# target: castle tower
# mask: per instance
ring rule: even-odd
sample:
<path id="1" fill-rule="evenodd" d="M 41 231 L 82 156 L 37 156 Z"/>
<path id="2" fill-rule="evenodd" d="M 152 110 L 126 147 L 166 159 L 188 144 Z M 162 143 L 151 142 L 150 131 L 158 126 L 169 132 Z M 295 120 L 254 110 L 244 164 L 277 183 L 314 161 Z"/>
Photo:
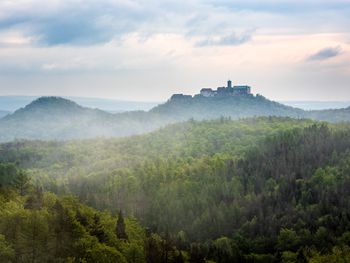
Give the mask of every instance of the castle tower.
<path id="1" fill-rule="evenodd" d="M 232 82 L 233 81 L 229 80 L 227 82 L 227 88 L 230 88 L 228 89 L 232 88 Z"/>

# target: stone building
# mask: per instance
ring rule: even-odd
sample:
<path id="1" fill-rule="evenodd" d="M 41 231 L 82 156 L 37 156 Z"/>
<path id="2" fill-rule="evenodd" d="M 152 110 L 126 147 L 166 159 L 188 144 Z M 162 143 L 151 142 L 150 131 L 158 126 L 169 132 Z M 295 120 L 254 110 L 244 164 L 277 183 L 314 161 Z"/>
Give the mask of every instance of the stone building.
<path id="1" fill-rule="evenodd" d="M 251 87 L 246 85 L 232 86 L 232 81 L 228 79 L 227 86 L 225 87 L 218 87 L 216 91 L 210 88 L 205 88 L 201 89 L 200 94 L 201 95 L 205 97 L 213 97 L 220 96 L 218 97 L 235 96 L 239 96 L 250 95 L 251 93 Z"/>

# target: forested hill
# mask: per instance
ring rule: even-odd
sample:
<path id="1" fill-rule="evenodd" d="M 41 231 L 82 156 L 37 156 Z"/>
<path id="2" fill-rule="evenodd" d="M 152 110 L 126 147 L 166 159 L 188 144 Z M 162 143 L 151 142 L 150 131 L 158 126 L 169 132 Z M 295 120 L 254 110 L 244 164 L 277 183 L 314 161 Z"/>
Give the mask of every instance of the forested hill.
<path id="1" fill-rule="evenodd" d="M 323 121 L 336 122 L 349 122 L 350 120 L 350 107 L 347 108 L 341 109 L 320 110 L 318 111 L 311 111 L 307 112 L 306 116 L 309 118 Z"/>
<path id="2" fill-rule="evenodd" d="M 17 138 L 40 139 L 65 139 L 80 134 L 82 138 L 88 136 L 96 136 L 96 132 L 94 130 L 114 115 L 112 115 L 101 110 L 86 108 L 82 107 L 72 101 L 57 97 L 43 97 L 34 101 L 25 107 L 18 110 L 11 114 L 6 116 L 0 120 L 0 141 L 12 140 Z"/>
<path id="3" fill-rule="evenodd" d="M 113 114 L 97 109 L 86 108 L 79 105 L 72 101 L 58 97 L 43 97 L 34 101 L 25 107 L 18 110 L 11 114 L 0 119 L 0 141 L 10 141 L 16 139 L 55 139 L 90 138 L 102 136 L 110 137 L 115 136 L 124 136 L 154 129 L 161 124 L 150 123 L 150 129 L 144 118 L 145 112 L 133 112 L 122 114 Z"/>
<path id="4" fill-rule="evenodd" d="M 18 141 L 0 145 L 0 173 L 0 193 L 10 177 L 6 175 L 6 167 L 16 166 L 18 170 L 28 175 L 32 184 L 37 187 L 29 196 L 19 197 L 13 194 L 0 199 L 0 217 L 0 245 L 7 245 L 14 255 L 33 251 L 46 238 L 55 244 L 59 244 L 53 229 L 46 226 L 59 226 L 61 211 L 60 205 L 55 205 L 57 198 L 45 193 L 40 207 L 36 208 L 37 202 L 30 201 L 42 195 L 36 189 L 53 192 L 59 195 L 73 194 L 82 202 L 99 210 L 108 210 L 116 214 L 120 209 L 128 217 L 135 217 L 147 229 L 146 233 L 158 233 L 146 236 L 139 230 L 140 235 L 136 244 L 126 242 L 127 249 L 116 239 L 114 227 L 117 221 L 108 215 L 88 211 L 75 202 L 64 199 L 58 201 L 66 210 L 75 227 L 84 227 L 87 234 L 76 240 L 74 235 L 66 237 L 65 233 L 76 230 L 69 225 L 61 237 L 78 242 L 71 242 L 59 252 L 61 257 L 81 257 L 67 247 L 81 244 L 81 249 L 86 247 L 85 239 L 94 241 L 94 255 L 119 252 L 130 262 L 144 263 L 211 262 L 224 263 L 237 262 L 336 262 L 330 259 L 344 258 L 346 263 L 350 258 L 350 192 L 350 128 L 349 124 L 332 124 L 288 118 L 263 117 L 234 121 L 225 118 L 209 121 L 190 121 L 174 124 L 151 133 L 125 138 L 43 142 L 39 141 Z M 44 234 L 31 242 L 29 230 L 36 226 L 33 222 L 43 225 Z M 22 179 L 13 183 L 21 195 Z M 130 220 L 125 233 L 131 236 Z M 20 227 L 16 228 L 10 222 L 16 219 Z M 100 217 L 94 224 L 94 213 Z M 80 215 L 87 217 L 87 223 Z M 50 218 L 47 211 L 54 214 Z"/>
<path id="5" fill-rule="evenodd" d="M 221 116 L 228 117 L 235 119 L 260 116 L 280 116 L 284 117 L 286 116 L 296 118 L 303 118 L 306 114 L 306 112 L 302 110 L 271 101 L 260 95 L 255 96 L 251 95 L 247 96 L 227 97 L 204 97 L 198 95 L 192 98 L 174 98 L 169 100 L 165 103 L 158 106 L 152 109 L 151 112 L 160 114 L 170 116 L 174 119 L 186 120 L 192 118 L 199 120 L 206 119 L 214 119 Z"/>
<path id="6" fill-rule="evenodd" d="M 335 123 L 338 122 L 345 122 L 350 121 L 350 107 L 342 109 L 316 110 L 307 111 L 272 101 L 260 95 L 252 96 L 254 95 L 231 97 L 205 97 L 197 95 L 192 98 L 186 96 L 172 99 L 169 100 L 165 103 L 153 108 L 150 112 L 168 116 L 176 120 L 186 120 L 193 118 L 197 120 L 210 119 L 215 119 L 221 116 L 236 119 L 251 117 L 271 116 L 288 117 L 299 119 L 304 118 Z"/>
<path id="7" fill-rule="evenodd" d="M 72 101 L 58 97 L 42 97 L 35 100 L 23 108 L 17 110 L 11 115 L 7 116 L 3 119 L 4 121 L 13 120 L 26 120 L 42 122 L 46 122 L 46 121 L 63 119 L 67 121 L 78 119 L 82 117 L 90 114 L 98 117 L 109 114 L 105 112 L 100 110 L 95 109 L 85 108 L 79 105 Z"/>
<path id="8" fill-rule="evenodd" d="M 208 98 L 197 95 L 193 98 L 171 99 L 165 103 L 154 108 L 147 112 L 143 111 L 137 111 L 113 114 L 96 109 L 85 108 L 69 100 L 57 97 L 42 97 L 0 120 L 0 141 L 4 142 L 16 139 L 42 139 L 46 140 L 55 139 L 80 139 L 100 137 L 118 137 L 139 134 L 155 130 L 168 124 L 191 119 L 200 120 L 208 120 L 223 117 L 229 117 L 233 119 L 262 116 L 275 116 L 290 117 L 298 119 L 303 118 L 308 118 L 333 122 L 350 121 L 350 109 L 346 109 L 323 111 L 304 111 L 271 101 L 259 95 L 254 95 L 237 97 L 222 97 Z"/>
<path id="9" fill-rule="evenodd" d="M 138 262 L 144 263 L 151 253 L 153 259 L 161 258 L 161 252 L 147 248 L 147 244 L 152 244 L 159 248 L 165 241 L 156 234 L 147 233 L 134 218 L 125 218 L 121 210 L 116 217 L 106 211 L 102 212 L 82 204 L 73 196 L 60 197 L 50 192 L 45 191 L 39 186 L 32 183 L 26 172 L 18 168 L 13 164 L 6 164 L 0 163 L 0 263 L 55 262 L 120 263 Z M 179 251 L 172 250 L 173 254 L 179 254 Z"/>

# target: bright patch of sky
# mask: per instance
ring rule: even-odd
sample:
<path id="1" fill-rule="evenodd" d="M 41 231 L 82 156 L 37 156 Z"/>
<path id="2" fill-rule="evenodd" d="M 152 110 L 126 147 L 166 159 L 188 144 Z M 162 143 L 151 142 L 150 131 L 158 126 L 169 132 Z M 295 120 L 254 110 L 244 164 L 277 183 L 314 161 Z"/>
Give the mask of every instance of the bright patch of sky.
<path id="1" fill-rule="evenodd" d="M 100 97 L 119 99 L 156 101 L 165 100 L 173 93 L 196 94 L 200 88 L 223 86 L 229 77 L 235 84 L 249 84 L 255 92 L 277 100 L 350 100 L 350 1 L 340 0 L 214 0 L 97 0 L 1 0 L 0 5 L 0 95 L 50 95 Z"/>

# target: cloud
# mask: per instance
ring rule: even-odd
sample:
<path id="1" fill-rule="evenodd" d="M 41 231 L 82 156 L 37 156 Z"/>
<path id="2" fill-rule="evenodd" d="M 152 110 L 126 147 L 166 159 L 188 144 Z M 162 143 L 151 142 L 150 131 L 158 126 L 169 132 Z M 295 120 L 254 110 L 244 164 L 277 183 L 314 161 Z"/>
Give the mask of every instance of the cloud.
<path id="1" fill-rule="evenodd" d="M 234 32 L 230 34 L 219 37 L 209 37 L 196 42 L 196 46 L 202 47 L 209 46 L 234 46 L 243 44 L 251 40 L 254 31 L 247 31 L 239 35 Z"/>
<path id="2" fill-rule="evenodd" d="M 265 1 L 257 0 L 206 0 L 207 3 L 213 6 L 224 7 L 228 8 L 232 10 L 250 10 L 259 12 L 278 13 L 283 13 L 287 14 L 296 13 L 307 13 L 320 11 L 337 10 L 342 10 L 346 9 L 349 10 L 350 6 L 349 1 L 345 0 L 331 0 L 333 1 L 325 0 L 286 0 L 282 1 L 278 0 L 263 0 Z"/>
<path id="3" fill-rule="evenodd" d="M 10 6 L 0 3 L 0 9 L 6 10 L 6 14 L 0 14 L 0 30 L 7 30 L 12 29 L 18 31 L 22 31 L 27 35 L 37 40 L 35 44 L 52 46 L 65 44 L 72 45 L 91 45 L 99 43 L 106 43 L 113 39 L 134 31 L 140 28 L 143 22 L 153 19 L 150 12 L 143 12 L 142 6 L 131 1 L 107 0 L 95 1 L 89 0 L 85 1 L 73 0 L 51 1 L 52 6 L 47 9 L 44 1 L 38 0 L 28 0 L 29 4 L 24 8 L 20 5 L 22 1 L 20 0 L 18 5 L 14 4 Z M 46 12 L 40 12 L 41 9 Z"/>
<path id="4" fill-rule="evenodd" d="M 350 19 L 348 15 L 350 8 L 350 3 L 346 0 L 287 0 L 282 2 L 277 0 L 195 0 L 191 1 L 181 0 L 146 0 L 21 0 L 14 1 L 0 1 L 0 32 L 12 30 L 20 32 L 24 39 L 32 39 L 32 44 L 37 46 L 74 45 L 93 45 L 110 42 L 111 40 L 123 38 L 125 35 L 135 33 L 145 36 L 150 37 L 154 34 L 171 34 L 175 33 L 187 37 L 193 42 L 191 38 L 203 38 L 198 44 L 199 46 L 220 45 L 220 46 L 241 44 L 249 41 L 251 34 L 226 34 L 233 28 L 237 31 L 243 32 L 250 28 L 259 28 L 259 32 L 263 31 L 273 34 L 277 31 L 288 31 L 294 34 L 307 31 L 314 33 L 328 31 L 347 31 L 350 26 Z M 213 32 L 222 38 L 212 38 Z"/>
<path id="5" fill-rule="evenodd" d="M 341 55 L 342 50 L 340 46 L 336 46 L 338 47 L 328 47 L 323 49 L 319 51 L 314 54 L 310 55 L 307 59 L 307 60 L 314 61 L 318 61 L 330 59 L 330 58 L 338 56 L 340 53 Z"/>

